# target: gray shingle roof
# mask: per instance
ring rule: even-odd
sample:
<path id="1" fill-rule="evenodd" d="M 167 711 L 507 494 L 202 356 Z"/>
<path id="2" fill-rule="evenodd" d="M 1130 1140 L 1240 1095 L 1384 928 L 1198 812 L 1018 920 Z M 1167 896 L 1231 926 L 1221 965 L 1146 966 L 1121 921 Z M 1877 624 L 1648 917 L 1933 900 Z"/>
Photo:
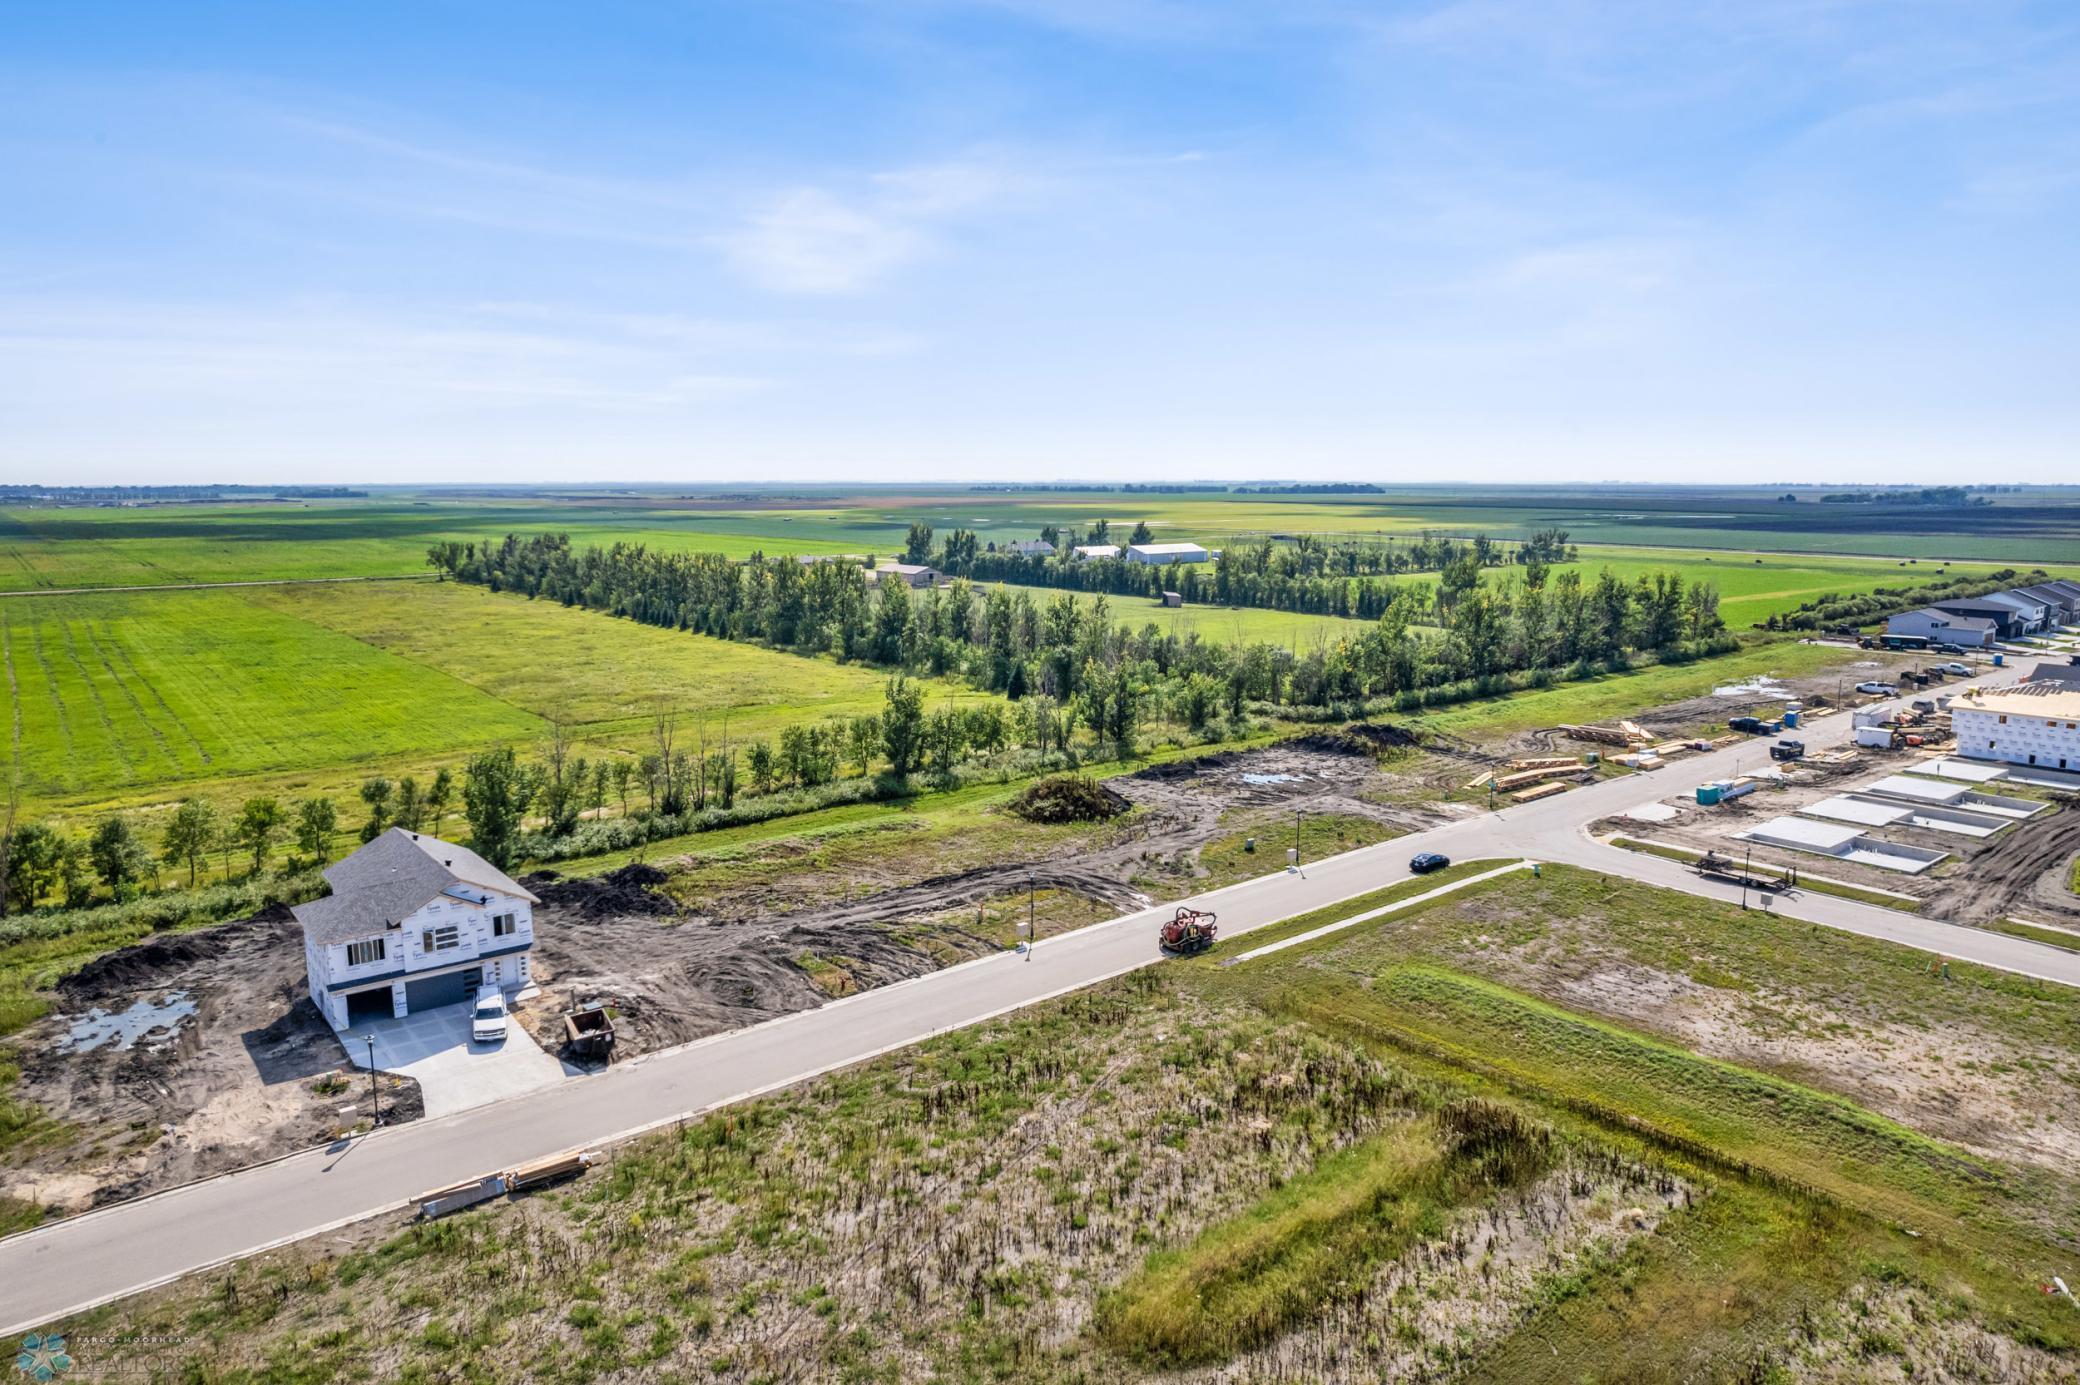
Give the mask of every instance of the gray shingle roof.
<path id="1" fill-rule="evenodd" d="M 468 848 L 393 827 L 322 873 L 333 890 L 327 897 L 291 909 L 310 941 L 332 944 L 375 936 L 451 888 L 474 886 L 539 903 L 538 898 Z"/>

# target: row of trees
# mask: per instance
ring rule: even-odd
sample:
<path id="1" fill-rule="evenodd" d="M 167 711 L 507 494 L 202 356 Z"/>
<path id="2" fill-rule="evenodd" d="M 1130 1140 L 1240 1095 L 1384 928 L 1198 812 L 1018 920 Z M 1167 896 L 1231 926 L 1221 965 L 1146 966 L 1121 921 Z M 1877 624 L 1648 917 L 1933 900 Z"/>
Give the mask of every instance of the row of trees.
<path id="1" fill-rule="evenodd" d="M 1392 697 L 1507 672 L 1605 664 L 1632 651 L 1668 651 L 1723 635 L 1716 589 L 1671 572 L 1644 574 L 1629 584 L 1605 569 L 1591 581 L 1572 568 L 1553 573 L 1539 560 L 1485 578 L 1461 562 L 1429 587 L 1401 587 L 1375 620 L 1350 638 L 1323 641 L 1304 656 L 1265 642 L 1216 644 L 1148 622 L 1137 630 L 1120 624 L 1104 595 L 1086 605 L 1067 592 L 1048 597 L 1026 589 L 980 586 L 965 577 L 923 591 L 890 582 L 870 591 L 856 566 L 759 557 L 736 564 L 712 555 L 653 553 L 635 544 L 573 551 L 563 535 L 544 535 L 494 546 L 445 545 L 433 551 L 434 564 L 454 578 L 606 611 L 650 623 L 809 654 L 825 653 L 902 672 L 953 676 L 1016 701 L 1039 694 L 1066 705 L 1096 694 L 1092 681 L 1126 677 L 1137 705 L 1161 702 L 1192 710 L 1216 700 L 1238 715 L 1247 703 L 1323 705 L 1330 701 Z"/>
<path id="2" fill-rule="evenodd" d="M 1304 535 L 1225 546 L 1206 565 L 1156 566 L 1112 558 L 1077 558 L 1075 546 L 1118 543 L 1120 537 L 1102 520 L 1086 534 L 1048 526 L 1039 535 L 1057 548 L 1053 554 L 1027 554 L 980 545 L 974 532 L 957 528 L 935 549 L 930 526 L 912 524 L 904 556 L 912 562 L 927 562 L 950 576 L 1080 591 L 1156 597 L 1166 590 L 1177 591 L 1188 603 L 1239 606 L 1370 619 L 1379 617 L 1398 592 L 1391 575 L 1425 572 L 1474 574 L 1520 562 L 1563 563 L 1575 555 L 1563 531 L 1543 531 L 1528 544 L 1513 546 L 1482 536 L 1467 540 L 1425 534 L 1414 540 L 1349 539 Z M 1131 545 L 1150 541 L 1148 526 L 1141 522 L 1124 540 Z"/>
<path id="3" fill-rule="evenodd" d="M 73 834 L 46 822 L 30 822 L 12 829 L 4 843 L 4 891 L 0 891 L 0 910 L 33 908 L 44 897 L 54 895 L 70 908 L 90 903 L 98 883 L 115 900 L 127 899 L 157 882 L 163 869 L 185 870 L 190 887 L 213 854 L 221 854 L 224 874 L 229 879 L 237 861 L 250 862 L 250 874 L 258 876 L 284 842 L 292 842 L 310 863 L 324 860 L 337 827 L 337 809 L 330 799 L 314 796 L 289 807 L 271 796 L 249 797 L 235 815 L 225 815 L 205 799 L 191 798 L 181 803 L 165 818 L 155 844 L 126 816 L 105 817 L 86 835 Z"/>

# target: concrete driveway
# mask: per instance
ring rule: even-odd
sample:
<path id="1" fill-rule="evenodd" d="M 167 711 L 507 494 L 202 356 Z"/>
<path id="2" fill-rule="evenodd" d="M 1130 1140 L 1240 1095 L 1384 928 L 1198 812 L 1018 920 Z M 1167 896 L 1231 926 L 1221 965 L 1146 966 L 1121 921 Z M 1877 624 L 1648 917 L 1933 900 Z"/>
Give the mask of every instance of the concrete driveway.
<path id="1" fill-rule="evenodd" d="M 569 1075 L 561 1062 L 541 1049 L 519 1023 L 509 1020 L 506 1040 L 499 1044 L 477 1044 L 470 1039 L 472 1004 L 462 1003 L 356 1025 L 339 1035 L 356 1067 L 367 1068 L 370 1050 L 364 1035 L 374 1035 L 374 1065 L 381 1070 L 412 1077 L 420 1084 L 427 1118 L 441 1116 L 555 1085 Z"/>

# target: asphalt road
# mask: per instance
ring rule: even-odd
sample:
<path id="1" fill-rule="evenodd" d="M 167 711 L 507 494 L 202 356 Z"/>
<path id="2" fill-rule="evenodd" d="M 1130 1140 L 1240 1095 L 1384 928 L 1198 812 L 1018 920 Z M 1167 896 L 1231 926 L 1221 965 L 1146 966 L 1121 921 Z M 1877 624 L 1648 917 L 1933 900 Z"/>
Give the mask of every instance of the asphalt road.
<path id="1" fill-rule="evenodd" d="M 510 1101 L 377 1132 L 340 1147 L 308 1152 L 0 1239 L 0 1332 L 21 1332 L 187 1273 L 396 1208 L 420 1192 L 571 1148 L 607 1143 L 771 1090 L 1157 962 L 1156 925 L 1175 901 L 1043 941 L 1028 955 L 998 954 L 773 1021 L 650 1055 Z M 1223 940 L 1406 879 L 1411 855 L 1434 850 L 1461 859 L 1521 857 L 1574 864 L 1695 895 L 1735 900 L 1738 888 L 1700 878 L 1676 863 L 1601 845 L 1584 834 L 1586 824 L 1700 782 L 1767 763 L 1767 742 L 1761 740 L 1679 761 L 1666 770 L 1614 779 L 1317 862 L 1185 900 L 1219 911 Z M 1773 903 L 1777 913 L 2078 987 L 2080 956 L 2040 944 L 1802 891 Z M 1851 719 L 1837 714 L 1801 730 L 1810 750 L 1848 741 Z"/>

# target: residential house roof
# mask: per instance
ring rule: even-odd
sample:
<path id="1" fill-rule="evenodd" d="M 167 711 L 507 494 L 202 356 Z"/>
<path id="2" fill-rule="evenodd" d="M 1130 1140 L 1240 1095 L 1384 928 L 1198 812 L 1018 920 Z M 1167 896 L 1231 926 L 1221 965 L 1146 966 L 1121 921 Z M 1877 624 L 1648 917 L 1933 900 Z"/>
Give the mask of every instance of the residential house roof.
<path id="1" fill-rule="evenodd" d="M 1120 550 L 1118 546 L 1102 544 L 1077 546 L 1074 551 L 1077 555 L 1084 558 L 1114 558 L 1119 556 Z"/>
<path id="2" fill-rule="evenodd" d="M 493 892 L 539 903 L 536 896 L 470 849 L 394 826 L 322 873 L 333 891 L 325 898 L 292 907 L 292 912 L 312 942 L 333 944 L 376 936 L 444 893 L 481 903 Z"/>
<path id="3" fill-rule="evenodd" d="M 1991 631 L 1997 628 L 1996 622 L 1988 618 L 1965 615 L 1937 607 L 1925 607 L 1890 619 L 1904 619 L 1918 616 L 1927 619 L 1944 628 L 1969 629 L 1979 631 Z"/>
<path id="4" fill-rule="evenodd" d="M 1050 555 L 1055 552 L 1055 545 L 1043 539 L 1013 541 L 1007 545 L 1008 551 L 1023 554 L 1037 554 Z"/>
<path id="5" fill-rule="evenodd" d="M 2039 662 L 2025 680 L 2031 683 L 2056 683 L 2071 689 L 2080 690 L 2080 666 L 2072 663 L 2062 664 Z"/>
<path id="6" fill-rule="evenodd" d="M 2044 583 L 2015 589 L 2016 594 L 2045 605 L 2066 608 L 2072 607 L 2080 597 L 2063 591 L 2048 583 Z"/>
<path id="7" fill-rule="evenodd" d="M 1173 543 L 1155 543 L 1130 545 L 1128 552 L 1146 556 L 1153 555 L 1171 555 L 1191 553 L 1202 554 L 1207 551 L 1197 543 L 1181 542 Z"/>

